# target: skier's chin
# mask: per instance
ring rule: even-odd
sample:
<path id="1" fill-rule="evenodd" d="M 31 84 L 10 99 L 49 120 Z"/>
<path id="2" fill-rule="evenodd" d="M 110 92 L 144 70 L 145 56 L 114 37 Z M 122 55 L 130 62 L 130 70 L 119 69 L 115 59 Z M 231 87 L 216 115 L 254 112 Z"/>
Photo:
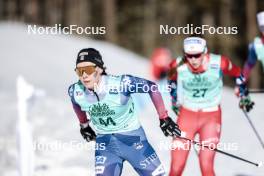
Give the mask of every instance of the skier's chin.
<path id="1" fill-rule="evenodd" d="M 86 88 L 92 90 L 94 90 L 94 85 L 92 81 L 84 81 L 83 83 Z"/>
<path id="2" fill-rule="evenodd" d="M 192 68 L 196 70 L 197 69 L 200 67 L 200 64 L 191 64 Z"/>
<path id="3" fill-rule="evenodd" d="M 94 85 L 87 85 L 86 88 L 90 90 L 95 90 L 95 89 Z"/>

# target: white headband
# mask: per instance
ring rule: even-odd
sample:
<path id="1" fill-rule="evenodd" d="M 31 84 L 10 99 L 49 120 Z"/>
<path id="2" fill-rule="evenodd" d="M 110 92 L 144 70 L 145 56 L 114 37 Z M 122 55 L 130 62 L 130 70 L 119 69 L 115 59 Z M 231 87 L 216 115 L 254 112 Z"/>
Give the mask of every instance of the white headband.
<path id="1" fill-rule="evenodd" d="M 257 20 L 259 28 L 262 26 L 264 26 L 264 11 L 260 12 L 257 14 Z"/>
<path id="2" fill-rule="evenodd" d="M 189 37 L 184 40 L 184 52 L 188 54 L 192 54 L 205 53 L 206 51 L 206 41 L 203 39 L 199 37 Z"/>

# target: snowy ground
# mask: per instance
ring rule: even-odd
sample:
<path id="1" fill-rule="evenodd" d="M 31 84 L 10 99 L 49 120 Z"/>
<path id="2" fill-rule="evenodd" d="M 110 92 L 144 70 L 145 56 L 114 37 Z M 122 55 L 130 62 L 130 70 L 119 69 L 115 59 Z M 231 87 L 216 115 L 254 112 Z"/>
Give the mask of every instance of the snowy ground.
<path id="1" fill-rule="evenodd" d="M 82 176 L 93 175 L 93 170 L 94 160 L 93 151 L 94 143 L 85 143 L 79 133 L 79 129 L 78 122 L 72 110 L 70 102 L 67 94 L 67 89 L 70 84 L 76 80 L 74 69 L 75 60 L 78 50 L 85 47 L 94 47 L 101 51 L 109 72 L 113 74 L 130 73 L 142 77 L 149 78 L 148 69 L 148 62 L 137 55 L 114 45 L 107 43 L 67 36 L 28 35 L 26 26 L 21 24 L 4 23 L 0 23 L 0 59 L 1 63 L 0 76 L 0 98 L 2 105 L 0 109 L 0 176 L 13 176 L 18 175 L 16 131 L 17 112 L 15 83 L 16 77 L 20 74 L 24 76 L 30 83 L 37 87 L 41 88 L 46 92 L 46 96 L 32 103 L 29 112 L 29 120 L 32 125 L 34 142 L 40 146 L 49 145 L 50 148 L 42 148 L 35 151 L 35 176 L 55 176 L 59 175 L 70 176 L 75 175 Z M 223 122 L 221 142 L 227 145 L 231 143 L 237 147 L 237 150 L 230 150 L 229 152 L 256 162 L 264 161 L 264 151 L 259 144 L 253 132 L 243 114 L 238 108 L 238 102 L 231 89 L 225 88 L 224 90 L 222 103 L 223 111 Z M 143 110 L 140 114 L 140 119 L 144 127 L 150 142 L 154 147 L 161 159 L 166 169 L 169 169 L 170 158 L 169 151 L 164 149 L 160 148 L 160 143 L 170 142 L 170 138 L 165 138 L 158 127 L 159 121 L 154 109 L 145 95 L 144 102 L 139 105 Z M 264 168 L 259 168 L 225 156 L 217 153 L 215 167 L 217 175 L 232 176 L 238 174 L 256 176 L 264 176 Z M 262 110 L 264 94 L 251 95 L 256 104 L 255 109 L 249 114 L 261 136 L 264 140 L 264 119 Z M 188 160 L 184 174 L 185 176 L 200 175 L 197 157 L 193 151 Z M 124 167 L 123 175 L 130 176 L 136 175 L 132 168 L 126 163 Z M 168 95 L 164 95 L 168 109 L 169 107 L 169 99 Z M 62 145 L 66 146 L 62 150 Z"/>

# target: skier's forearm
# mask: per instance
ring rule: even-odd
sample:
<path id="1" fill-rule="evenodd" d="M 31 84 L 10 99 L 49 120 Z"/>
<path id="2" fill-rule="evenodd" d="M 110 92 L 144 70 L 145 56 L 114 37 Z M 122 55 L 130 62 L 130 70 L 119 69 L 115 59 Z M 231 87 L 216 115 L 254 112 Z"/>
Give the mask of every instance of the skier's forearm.
<path id="1" fill-rule="evenodd" d="M 172 106 L 175 106 L 177 102 L 177 82 L 173 80 L 168 80 L 168 84 L 170 85 L 170 94 L 171 98 Z"/>
<path id="2" fill-rule="evenodd" d="M 241 74 L 241 70 L 240 67 L 237 66 L 230 61 L 230 59 L 226 58 L 228 57 L 222 56 L 221 59 L 221 68 L 224 74 L 226 74 L 233 77 L 237 77 Z"/>
<path id="3" fill-rule="evenodd" d="M 230 70 L 226 73 L 230 76 L 234 77 L 238 77 L 241 73 L 241 68 L 238 67 L 238 66 L 231 64 L 233 65 L 231 70 Z"/>
<path id="4" fill-rule="evenodd" d="M 248 55 L 245 65 L 244 63 L 243 74 L 245 76 L 246 80 L 248 79 L 251 71 L 255 65 L 257 61 L 257 57 L 255 49 L 253 44 L 250 44 L 249 47 L 248 51 Z"/>
<path id="5" fill-rule="evenodd" d="M 170 86 L 170 94 L 171 98 L 172 106 L 176 105 L 177 101 L 177 71 L 176 66 L 177 68 L 177 64 L 176 60 L 173 60 L 170 64 L 170 69 L 168 73 L 168 83 Z"/>
<path id="6" fill-rule="evenodd" d="M 78 118 L 80 123 L 83 124 L 87 123 L 88 121 L 87 117 L 85 112 L 81 110 L 80 106 L 74 103 L 72 103 L 73 108 Z"/>
<path id="7" fill-rule="evenodd" d="M 150 92 L 149 94 L 154 105 L 158 114 L 160 119 L 164 119 L 168 117 L 168 114 L 166 109 L 165 108 L 164 102 L 162 98 L 161 94 L 158 90 L 158 89 L 155 90 Z"/>
<path id="8" fill-rule="evenodd" d="M 257 61 L 255 51 L 251 51 L 249 54 L 248 58 L 244 66 L 243 70 L 243 74 L 245 77 L 247 81 L 249 77 L 249 76 L 251 72 L 251 71 L 255 65 Z"/>
<path id="9" fill-rule="evenodd" d="M 250 73 L 253 68 L 255 64 L 251 64 L 247 62 L 244 66 L 243 71 L 242 72 L 246 79 L 247 80 L 248 80 Z"/>

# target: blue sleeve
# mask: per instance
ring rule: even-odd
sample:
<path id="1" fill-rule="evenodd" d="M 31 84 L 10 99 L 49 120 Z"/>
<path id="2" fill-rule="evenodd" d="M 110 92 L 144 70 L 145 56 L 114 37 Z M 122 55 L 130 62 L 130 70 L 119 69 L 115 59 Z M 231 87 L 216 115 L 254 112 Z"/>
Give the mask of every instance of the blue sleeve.
<path id="1" fill-rule="evenodd" d="M 68 91 L 68 95 L 70 96 L 72 103 L 77 105 L 77 104 L 74 98 L 74 84 L 73 84 L 69 86 Z"/>
<path id="2" fill-rule="evenodd" d="M 153 82 L 142 78 L 136 77 L 129 75 L 122 75 L 121 80 L 121 85 L 122 89 L 121 92 L 126 96 L 128 96 L 133 93 L 149 93 L 157 90 L 157 85 Z"/>
<path id="3" fill-rule="evenodd" d="M 177 102 L 177 81 L 173 80 L 168 80 L 168 84 L 170 85 L 170 93 L 172 104 L 173 105 L 175 105 Z"/>
<path id="4" fill-rule="evenodd" d="M 257 57 L 254 45 L 254 43 L 250 43 L 248 48 L 248 52 L 247 63 L 245 64 L 248 64 L 250 66 L 254 66 L 255 65 L 257 61 Z"/>

